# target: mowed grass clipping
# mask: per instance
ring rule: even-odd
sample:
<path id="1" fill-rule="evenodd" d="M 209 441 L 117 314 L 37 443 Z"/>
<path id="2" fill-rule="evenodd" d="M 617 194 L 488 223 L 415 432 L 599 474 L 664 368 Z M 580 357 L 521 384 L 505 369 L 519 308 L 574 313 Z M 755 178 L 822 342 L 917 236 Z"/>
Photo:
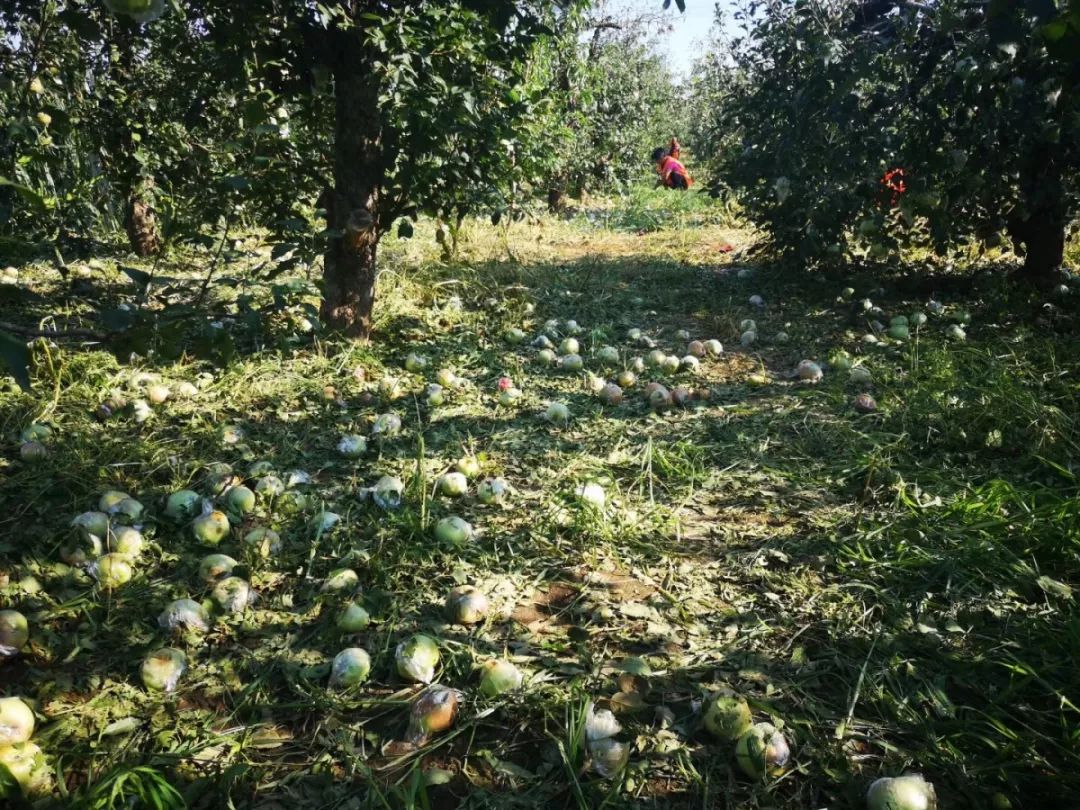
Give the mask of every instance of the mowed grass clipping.
<path id="1" fill-rule="evenodd" d="M 31 642 L 20 656 L 0 662 L 2 693 L 26 697 L 38 713 L 36 741 L 54 769 L 56 806 L 327 807 L 860 807 L 872 779 L 915 770 L 933 781 L 943 808 L 1068 807 L 1080 785 L 1079 626 L 1074 593 L 1080 582 L 1080 501 L 1077 497 L 1078 344 L 1073 300 L 1030 298 L 995 276 L 926 280 L 914 266 L 832 278 L 734 262 L 726 248 L 752 242 L 724 210 L 678 203 L 668 210 L 646 196 L 628 204 L 496 229 L 470 223 L 454 262 L 441 262 L 427 226 L 410 243 L 387 239 L 374 342 L 360 346 L 306 331 L 303 308 L 272 325 L 278 339 L 246 344 L 226 368 L 141 358 L 122 366 L 104 352 L 38 341 L 33 393 L 0 393 L 0 601 L 30 618 Z M 82 566 L 61 562 L 71 520 L 115 488 L 144 503 L 147 547 L 129 584 L 105 593 Z M 211 497 L 207 465 L 224 461 L 252 489 L 256 461 L 304 494 L 304 502 L 266 497 L 217 549 L 206 548 L 162 513 L 167 494 L 185 487 Z M 668 354 L 686 355 L 686 338 L 721 340 L 725 353 L 702 360 L 699 374 L 643 371 L 617 407 L 602 406 L 583 375 L 543 363 L 529 344 L 551 319 L 578 323 L 585 368 L 609 380 L 650 350 L 625 338 L 636 327 Z M 753 782 L 736 768 L 733 748 L 702 729 L 701 702 L 721 685 L 737 690 L 787 737 L 793 756 L 783 776 Z M 396 673 L 394 647 L 418 631 L 439 642 L 438 682 L 462 691 L 454 727 L 414 749 L 405 744 L 410 706 L 421 689 Z M 259 599 L 239 615 L 214 614 L 209 632 L 170 636 L 156 618 L 174 598 L 208 599 L 199 561 L 215 550 L 235 557 Z M 606 778 L 592 768 L 583 730 L 588 703 L 614 708 L 632 752 L 625 770 Z M 34 323 L 50 308 L 75 323 L 92 316 L 42 267 L 21 266 L 19 284 L 33 296 L 12 318 Z M 147 692 L 138 675 L 144 655 L 165 645 L 185 650 L 190 668 L 171 695 Z M 467 583 L 486 593 L 492 611 L 478 626 L 450 624 L 442 607 L 449 591 Z M 101 421 L 93 414 L 115 391 L 130 402 L 146 395 L 147 371 L 173 392 L 140 423 L 126 410 Z M 328 689 L 332 657 L 357 645 L 372 656 L 371 679 L 355 690 Z M 944 306 L 904 342 L 865 342 L 872 321 L 929 310 L 931 296 Z M 494 699 L 479 693 L 480 666 L 503 657 L 525 672 L 524 688 Z M 653 380 L 699 393 L 690 407 L 653 414 L 642 391 Z M 35 465 L 19 461 L 18 432 L 36 420 L 52 426 L 48 458 Z M 482 466 L 463 498 L 440 496 L 435 482 L 465 454 Z M 107 256 L 87 273 L 111 301 L 134 301 L 136 292 Z M 461 547 L 436 542 L 433 525 L 450 514 L 471 522 L 477 536 Z M 370 490 L 384 474 L 401 478 L 404 505 L 388 512 L 372 502 Z M 359 634 L 341 633 L 335 620 L 346 601 L 362 603 L 373 621 Z M 826 361 L 840 347 L 871 372 L 871 384 L 855 384 Z M 424 390 L 442 368 L 460 378 L 438 408 L 426 404 Z M 502 476 L 512 489 L 502 506 L 478 502 L 477 483 Z M 241 540 L 255 525 L 276 529 L 283 548 L 270 554 Z M 380 413 L 400 416 L 402 433 L 380 441 L 367 434 Z M 178 278 L 200 279 L 207 257 L 194 253 L 167 270 Z M 355 591 L 325 592 L 327 576 L 344 567 L 359 575 Z M 368 451 L 348 460 L 335 449 L 343 434 L 368 435 Z M 824 366 L 821 383 L 802 384 L 792 372 L 803 358 Z M 603 486 L 604 507 L 583 505 L 574 493 L 588 482 Z M 498 380 L 507 376 L 522 394 L 508 408 L 498 404 Z M 556 426 L 542 417 L 553 400 L 569 406 L 570 423 Z M 630 659 L 644 659 L 650 673 L 624 690 Z M 972 315 L 963 342 L 949 337 L 948 326 L 963 311 Z M 227 320 L 235 295 L 223 286 L 211 306 Z M 244 242 L 252 265 L 269 250 L 254 233 Z M 605 368 L 594 355 L 603 345 L 618 347 L 620 362 Z M 851 401 L 867 390 L 878 410 L 859 415 Z M 741 347 L 742 320 L 756 321 L 758 341 Z M 405 371 L 409 353 L 428 359 L 422 374 Z M 508 328 L 524 330 L 524 344 L 507 343 Z"/>

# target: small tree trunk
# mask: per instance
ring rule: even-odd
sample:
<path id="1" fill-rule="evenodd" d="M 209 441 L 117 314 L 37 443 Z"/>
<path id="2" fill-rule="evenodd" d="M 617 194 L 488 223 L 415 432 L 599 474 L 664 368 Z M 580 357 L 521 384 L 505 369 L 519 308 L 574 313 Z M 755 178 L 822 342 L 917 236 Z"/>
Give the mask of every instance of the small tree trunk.
<path id="1" fill-rule="evenodd" d="M 1008 232 L 1015 245 L 1023 245 L 1025 257 L 1024 266 L 1017 272 L 1016 277 L 1033 284 L 1049 285 L 1062 264 L 1068 219 L 1066 197 L 1060 169 L 1055 159 L 1055 152 L 1048 147 L 1035 152 L 1029 159 L 1022 171 L 1020 185 L 1026 210 L 1026 217 L 1015 213 L 1007 221 Z"/>
<path id="2" fill-rule="evenodd" d="M 160 247 L 156 218 L 152 204 L 150 190 L 153 181 L 138 180 L 130 191 L 125 206 L 125 227 L 132 250 L 139 256 L 149 256 L 157 253 Z"/>
<path id="3" fill-rule="evenodd" d="M 153 204 L 153 178 L 142 174 L 142 167 L 136 159 L 137 145 L 132 136 L 129 112 L 124 109 L 122 103 L 110 96 L 104 108 L 103 124 L 115 188 L 126 195 L 122 198 L 124 225 L 132 252 L 144 257 L 157 253 L 161 247 Z M 116 59 L 110 63 L 109 71 L 113 80 L 122 85 L 137 85 L 138 63 L 137 59 L 135 26 L 127 22 L 119 22 L 116 31 Z"/>
<path id="4" fill-rule="evenodd" d="M 340 54 L 334 71 L 336 106 L 334 188 L 327 216 L 330 228 L 338 234 L 330 239 L 324 258 L 322 317 L 326 325 L 351 337 L 366 339 L 370 336 L 377 274 L 376 255 L 380 235 L 378 204 L 382 175 L 380 140 L 381 126 L 378 105 L 378 85 L 371 70 L 363 61 L 360 43 L 353 42 L 350 50 Z"/>
<path id="5" fill-rule="evenodd" d="M 1024 265 L 1017 271 L 1016 276 L 1030 283 L 1043 286 L 1049 285 L 1054 279 L 1054 274 L 1062 266 L 1066 236 L 1066 224 L 1049 216 L 1034 216 L 1017 226 L 1010 225 L 1010 233 L 1015 241 L 1023 244 L 1025 255 Z"/>

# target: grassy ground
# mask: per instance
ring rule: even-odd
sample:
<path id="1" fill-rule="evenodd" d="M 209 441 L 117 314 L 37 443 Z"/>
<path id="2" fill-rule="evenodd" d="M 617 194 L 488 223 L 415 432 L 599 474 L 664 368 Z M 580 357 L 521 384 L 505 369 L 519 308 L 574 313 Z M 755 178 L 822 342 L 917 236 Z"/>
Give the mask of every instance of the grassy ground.
<path id="1" fill-rule="evenodd" d="M 365 347 L 298 331 L 303 309 L 268 326 L 265 339 L 239 339 L 232 363 L 218 370 L 187 359 L 119 365 L 107 353 L 39 343 L 34 394 L 0 393 L 0 601 L 30 618 L 32 642 L 20 657 L 0 662 L 2 692 L 31 700 L 40 715 L 36 741 L 58 775 L 51 800 L 62 806 L 127 807 L 168 800 L 170 783 L 191 807 L 859 807 L 872 778 L 914 770 L 933 780 L 944 808 L 1065 807 L 1074 805 L 1080 770 L 1080 626 L 1071 589 L 1080 585 L 1076 308 L 1065 298 L 1049 309 L 991 275 L 929 278 L 916 267 L 837 277 L 809 277 L 760 266 L 741 279 L 724 247 L 752 241 L 720 211 L 645 197 L 628 207 L 582 211 L 574 220 L 519 223 L 503 236 L 474 225 L 456 263 L 439 262 L 427 228 L 411 242 L 386 244 L 376 341 Z M 195 572 L 207 549 L 162 516 L 164 496 L 188 485 L 209 495 L 204 468 L 217 460 L 244 474 L 255 461 L 310 474 L 307 509 L 294 514 L 267 500 L 218 549 L 236 557 L 261 599 L 241 615 L 216 616 L 209 633 L 169 639 L 155 617 L 174 598 L 209 595 Z M 502 337 L 509 326 L 533 336 L 551 319 L 577 319 L 587 368 L 604 374 L 592 351 L 613 344 L 626 362 L 645 352 L 624 338 L 637 326 L 668 352 L 686 353 L 677 330 L 724 342 L 725 354 L 704 361 L 698 377 L 645 373 L 620 406 L 603 408 L 580 375 L 562 373 Z M 102 593 L 83 569 L 59 561 L 70 521 L 108 489 L 126 490 L 147 506 L 150 543 L 128 585 Z M 701 729 L 700 700 L 721 684 L 745 694 L 756 718 L 780 725 L 793 751 L 787 772 L 766 782 L 751 782 L 736 769 L 731 749 Z M 438 681 L 463 691 L 457 724 L 414 752 L 402 745 L 415 688 L 394 673 L 393 652 L 398 641 L 420 630 L 438 639 L 442 656 Z M 105 255 L 74 298 L 43 267 L 23 266 L 9 319 L 32 323 L 49 311 L 76 317 L 102 302 L 133 301 L 132 284 Z M 615 706 L 632 750 L 628 767 L 613 780 L 595 773 L 580 737 L 587 702 Z M 514 488 L 505 506 L 483 506 L 471 494 L 455 502 L 433 493 L 434 480 L 467 451 Z M 101 422 L 92 413 L 115 390 L 137 399 L 139 370 L 198 385 L 196 395 L 171 397 L 140 424 L 127 412 Z M 848 373 L 827 367 L 819 385 L 801 384 L 789 374 L 802 358 L 822 360 L 842 346 L 872 371 L 877 413 L 857 415 Z M 904 343 L 866 344 L 865 296 L 893 316 L 925 308 L 932 294 L 947 307 Z M 172 696 L 149 693 L 138 680 L 142 656 L 167 643 L 186 650 L 191 667 Z M 333 623 L 344 596 L 320 591 L 329 571 L 348 566 L 359 574 L 358 598 L 374 617 L 367 631 L 344 636 Z M 489 621 L 471 628 L 446 623 L 441 602 L 462 582 L 483 589 L 493 605 Z M 327 689 L 330 660 L 348 646 L 363 646 L 373 657 L 372 678 L 354 693 Z M 380 412 L 398 413 L 405 429 L 353 462 L 334 450 L 343 433 L 364 433 Z M 528 674 L 525 689 L 493 700 L 478 694 L 476 666 L 506 656 Z M 650 414 L 640 388 L 651 378 L 709 391 L 709 399 L 663 415 Z M 35 419 L 53 426 L 49 458 L 33 466 L 20 462 L 16 435 Z M 462 515 L 480 531 L 463 549 L 434 542 L 431 524 L 448 514 Z M 407 485 L 405 507 L 386 513 L 364 496 L 382 474 L 399 475 Z M 621 662 L 644 657 L 652 670 L 641 697 L 616 696 Z M 250 524 L 272 526 L 284 539 L 282 552 L 263 558 L 239 541 Z M 442 407 L 427 407 L 420 392 L 442 367 L 463 379 Z M 202 275 L 208 256 L 193 255 L 163 269 L 183 287 Z M 574 501 L 576 486 L 602 482 L 608 503 L 599 513 Z M 523 392 L 512 408 L 498 407 L 495 382 L 506 374 Z M 221 285 L 213 306 L 227 317 L 236 296 L 265 290 Z M 973 315 L 966 342 L 947 338 L 948 319 L 964 309 Z M 552 399 L 570 406 L 571 423 L 553 427 L 540 416 Z M 756 319 L 760 340 L 747 350 L 738 345 L 742 319 Z M 265 253 L 254 236 L 244 244 L 233 273 Z M 403 360 L 414 351 L 431 359 L 424 374 L 406 373 Z M 324 533 L 312 521 L 323 508 L 342 516 Z M 387 401 L 377 382 L 396 377 L 401 396 Z M 224 441 L 229 426 L 243 429 L 239 443 Z"/>

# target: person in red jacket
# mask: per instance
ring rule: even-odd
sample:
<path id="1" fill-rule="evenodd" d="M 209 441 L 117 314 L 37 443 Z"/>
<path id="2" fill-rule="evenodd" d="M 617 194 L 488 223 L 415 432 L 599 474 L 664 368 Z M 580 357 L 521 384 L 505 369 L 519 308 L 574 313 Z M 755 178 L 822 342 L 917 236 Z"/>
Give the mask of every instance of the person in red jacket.
<path id="1" fill-rule="evenodd" d="M 899 203 L 901 197 L 906 191 L 906 184 L 905 171 L 901 166 L 887 170 L 880 181 L 881 188 L 879 192 L 879 207 L 886 203 L 895 208 Z"/>
<path id="2" fill-rule="evenodd" d="M 656 168 L 660 178 L 660 183 L 668 188 L 687 190 L 692 183 L 690 174 L 678 159 L 680 152 L 680 146 L 676 138 L 672 138 L 668 149 L 660 148 L 655 149 L 652 154 L 652 161 L 656 164 Z"/>

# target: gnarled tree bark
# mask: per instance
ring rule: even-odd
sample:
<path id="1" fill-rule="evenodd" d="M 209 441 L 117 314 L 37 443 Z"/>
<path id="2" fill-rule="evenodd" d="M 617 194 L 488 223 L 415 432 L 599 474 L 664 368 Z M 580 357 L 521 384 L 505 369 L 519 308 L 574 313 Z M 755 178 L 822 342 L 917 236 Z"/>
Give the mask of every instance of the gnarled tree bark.
<path id="1" fill-rule="evenodd" d="M 326 325 L 351 337 L 366 339 L 370 336 L 377 274 L 376 256 L 381 232 L 379 199 L 383 178 L 381 146 L 381 120 L 378 103 L 379 89 L 378 81 L 360 41 L 348 32 L 335 32 L 333 63 L 336 104 L 334 163 L 334 185 L 327 214 L 329 228 L 334 234 L 328 243 L 324 259 L 322 318 Z"/>
<path id="2" fill-rule="evenodd" d="M 125 227 L 132 250 L 140 256 L 149 256 L 157 253 L 160 247 L 156 217 L 152 203 L 152 181 L 136 178 L 131 185 L 125 207 Z"/>

